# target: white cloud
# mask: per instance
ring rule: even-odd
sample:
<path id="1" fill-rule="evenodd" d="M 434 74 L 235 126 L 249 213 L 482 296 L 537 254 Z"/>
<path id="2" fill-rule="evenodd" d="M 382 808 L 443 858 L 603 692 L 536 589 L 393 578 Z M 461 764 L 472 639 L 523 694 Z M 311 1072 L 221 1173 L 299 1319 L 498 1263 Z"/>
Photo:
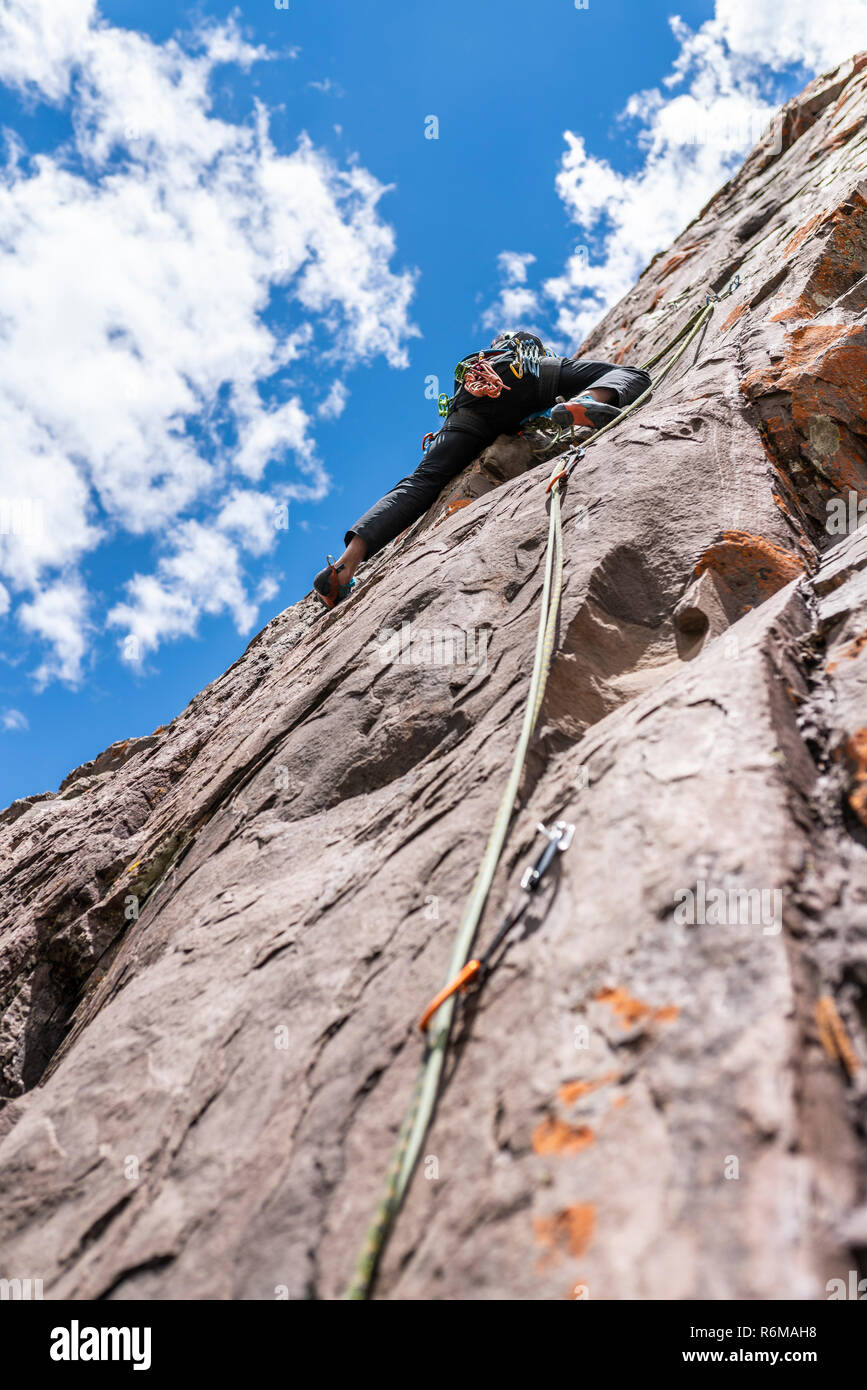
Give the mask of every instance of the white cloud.
<path id="1" fill-rule="evenodd" d="M 502 251 L 498 257 L 498 265 L 501 273 L 508 283 L 517 284 L 526 282 L 528 266 L 536 262 L 536 257 L 531 253 L 520 253 L 509 251 Z"/>
<path id="2" fill-rule="evenodd" d="M 340 417 L 344 411 L 350 394 L 343 381 L 335 379 L 326 397 L 317 408 L 317 414 L 321 417 L 327 419 L 335 419 Z"/>
<path id="3" fill-rule="evenodd" d="M 53 101 L 59 101 L 68 89 L 70 72 L 82 45 L 86 42 L 96 9 L 96 0 L 64 0 L 62 5 L 40 4 L 34 0 L 5 0 L 0 13 L 0 81 L 44 96 Z"/>
<path id="4" fill-rule="evenodd" d="M 256 606 L 247 593 L 239 550 L 226 536 L 195 521 L 182 523 L 169 553 L 160 560 L 155 573 L 149 575 L 135 574 L 126 584 L 128 600 L 114 606 L 108 615 L 108 625 L 124 630 L 120 648 L 125 657 L 136 663 L 144 654 L 155 651 L 163 642 L 195 635 L 201 614 L 216 615 L 227 610 L 240 633 L 247 631 L 256 617 Z M 136 658 L 131 658 L 124 642 L 126 637 L 134 637 Z"/>
<path id="5" fill-rule="evenodd" d="M 312 89 L 324 94 L 332 94 L 337 97 L 341 97 L 345 94 L 340 84 L 335 82 L 329 78 L 321 80 L 315 80 L 308 82 L 307 86 Z"/>
<path id="6" fill-rule="evenodd" d="M 143 605 L 139 621 L 151 651 L 165 637 L 195 632 L 198 614 L 227 610 L 238 624 L 256 620 L 242 552 L 264 553 L 261 509 L 271 505 L 275 480 L 284 499 L 321 499 L 329 486 L 313 440 L 317 362 L 330 362 L 336 343 L 362 363 L 380 355 L 395 367 L 405 366 L 413 276 L 391 270 L 394 234 L 378 215 L 384 187 L 356 163 L 342 169 L 303 135 L 291 153 L 276 150 L 263 108 L 246 124 L 223 121 L 212 110 L 209 85 L 216 64 L 246 67 L 268 55 L 245 42 L 234 22 L 202 26 L 186 46 L 174 40 L 161 44 L 100 19 L 93 0 L 0 0 L 0 79 L 27 96 L 65 106 L 73 119 L 73 140 L 31 160 L 15 140 L 0 179 L 0 239 L 4 284 L 0 332 L 0 498 L 30 491 L 43 500 L 43 529 L 0 536 L 0 577 L 19 605 L 15 616 L 23 629 L 55 647 L 39 667 L 38 678 L 78 679 L 90 638 L 79 565 L 102 540 L 121 534 L 180 538 L 172 559 L 163 552 L 153 576 L 136 574 L 115 614 Z M 204 554 L 206 530 L 222 546 L 229 526 L 237 543 L 227 575 L 209 588 L 198 583 L 195 557 Z M 262 508 L 238 487 L 263 482 Z"/>
<path id="7" fill-rule="evenodd" d="M 262 602 L 270 601 L 279 592 L 279 585 L 275 579 L 270 576 L 265 576 L 257 586 L 256 593 L 257 601 Z"/>
<path id="8" fill-rule="evenodd" d="M 88 629 L 88 598 L 81 581 L 77 578 L 60 580 L 42 589 L 32 601 L 20 605 L 18 616 L 22 626 L 42 639 L 50 650 L 33 674 L 39 688 L 56 679 L 72 682 L 80 681 L 87 643 Z"/>
<path id="9" fill-rule="evenodd" d="M 757 65 L 734 60 L 718 33 L 705 26 L 694 35 L 676 18 L 671 24 L 682 48 L 669 90 L 688 80 L 687 88 L 667 97 L 658 89 L 634 94 L 625 107 L 624 120 L 639 122 L 638 142 L 644 153 L 644 163 L 635 173 L 624 175 L 588 153 L 580 135 L 565 133 L 567 148 L 555 183 L 573 221 L 589 236 L 599 234 L 601 254 L 595 255 L 586 243 L 577 247 L 560 275 L 549 280 L 543 287 L 555 306 L 557 331 L 567 339 L 580 341 L 602 314 L 630 288 L 653 255 L 671 242 L 717 188 L 732 174 L 772 117 L 777 102 L 766 99 Z"/>
<path id="10" fill-rule="evenodd" d="M 778 10 L 758 3 L 753 0 L 717 0 L 715 16 L 697 31 L 697 44 L 711 44 L 717 39 L 722 39 L 734 57 L 779 68 L 798 64 L 817 72 L 830 69 L 848 58 L 863 44 L 867 30 L 867 6 L 863 0 L 839 0 L 834 6 L 820 7 L 812 0 L 790 0 Z"/>
<path id="11" fill-rule="evenodd" d="M 216 524 L 220 531 L 237 537 L 245 549 L 254 554 L 263 554 L 272 548 L 280 532 L 279 527 L 288 507 L 284 498 L 249 490 L 235 489 L 223 504 L 216 518 Z"/>
<path id="12" fill-rule="evenodd" d="M 499 272 L 503 283 L 497 298 L 482 316 L 482 326 L 494 332 L 506 331 L 521 328 L 531 328 L 535 326 L 535 320 L 541 313 L 537 292 L 526 285 L 528 268 L 537 258 L 531 253 L 520 253 L 508 250 L 499 253 L 497 260 Z"/>
<path id="13" fill-rule="evenodd" d="M 20 711 L 13 708 L 9 708 L 0 713 L 0 723 L 5 731 L 26 731 L 29 727 L 29 722 L 25 715 Z"/>
<path id="14" fill-rule="evenodd" d="M 867 0 L 847 0 L 829 9 L 809 0 L 794 0 L 781 7 L 762 6 L 753 0 L 717 0 L 715 15 L 694 32 L 676 16 L 669 21 L 680 48 L 673 70 L 658 87 L 632 95 L 621 119 L 637 125 L 636 141 L 645 158 L 637 171 L 625 175 L 589 151 L 581 134 L 565 131 L 566 148 L 556 180 L 556 190 L 582 237 L 559 274 L 546 280 L 538 293 L 515 274 L 512 252 L 500 257 L 505 287 L 485 323 L 500 315 L 514 284 L 528 297 L 514 305 L 520 315 L 535 297 L 566 350 L 580 342 L 609 307 L 630 288 L 654 254 L 666 247 L 732 173 L 762 134 L 783 96 L 779 74 L 795 65 L 808 72 L 824 71 L 847 59 L 867 32 Z M 803 82 L 797 77 L 788 90 L 797 90 Z"/>

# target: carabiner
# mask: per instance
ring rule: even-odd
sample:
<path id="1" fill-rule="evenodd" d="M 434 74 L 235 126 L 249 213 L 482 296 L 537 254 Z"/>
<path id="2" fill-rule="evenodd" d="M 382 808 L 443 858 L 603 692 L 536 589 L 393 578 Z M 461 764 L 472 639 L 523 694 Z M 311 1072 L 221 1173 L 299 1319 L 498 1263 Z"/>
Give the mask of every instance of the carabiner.
<path id="1" fill-rule="evenodd" d="M 575 830 L 575 824 L 557 821 L 550 830 L 540 823 L 537 828 L 540 833 L 547 837 L 548 843 L 534 864 L 526 869 L 520 884 L 521 888 L 528 892 L 535 892 L 543 876 L 558 852 L 565 852 L 571 845 Z"/>

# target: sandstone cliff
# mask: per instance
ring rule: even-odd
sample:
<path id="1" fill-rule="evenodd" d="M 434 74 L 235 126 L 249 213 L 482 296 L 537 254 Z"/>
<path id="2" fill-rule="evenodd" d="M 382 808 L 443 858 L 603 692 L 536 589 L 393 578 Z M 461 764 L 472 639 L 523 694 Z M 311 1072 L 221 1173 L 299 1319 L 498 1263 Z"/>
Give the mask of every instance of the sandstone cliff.
<path id="1" fill-rule="evenodd" d="M 482 929 L 490 937 L 534 848 L 534 825 L 562 815 L 577 825 L 574 843 L 475 1006 L 464 1009 L 427 1151 L 382 1266 L 377 1295 L 387 1298 L 818 1298 L 867 1248 L 864 1176 L 867 1039 L 867 530 L 852 525 L 867 494 L 867 54 L 812 83 L 785 111 L 780 125 L 590 337 L 588 353 L 647 361 L 705 296 L 741 279 L 651 401 L 590 451 L 571 479 L 564 508 L 568 570 L 556 657 L 512 832 Z M 453 935 L 512 756 L 532 655 L 546 528 L 544 477 L 522 441 L 500 441 L 448 491 L 422 524 L 369 565 L 356 596 L 325 618 L 307 598 L 274 619 L 233 667 L 162 731 L 114 748 L 68 778 L 58 794 L 16 802 L 0 818 L 0 1275 L 43 1278 L 48 1298 L 334 1298 L 343 1290 L 376 1199 L 419 1058 L 415 1018 L 442 980 Z M 437 661 L 432 635 L 470 633 L 469 661 Z M 408 635 L 402 659 L 384 660 L 384 629 Z"/>

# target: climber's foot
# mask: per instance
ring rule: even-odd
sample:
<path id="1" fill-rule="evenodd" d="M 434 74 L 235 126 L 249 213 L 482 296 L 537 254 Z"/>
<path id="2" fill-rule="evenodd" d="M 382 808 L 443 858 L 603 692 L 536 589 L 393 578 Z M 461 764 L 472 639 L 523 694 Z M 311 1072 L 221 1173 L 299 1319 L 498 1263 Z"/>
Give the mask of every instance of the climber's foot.
<path id="1" fill-rule="evenodd" d="M 334 562 L 333 557 L 327 556 L 328 564 L 314 579 L 314 591 L 327 608 L 332 609 L 349 594 L 356 584 L 356 580 L 348 574 L 347 562 Z"/>
<path id="2" fill-rule="evenodd" d="M 549 415 L 552 422 L 561 428 L 575 427 L 597 429 L 617 418 L 620 413 L 619 407 L 598 400 L 590 394 L 584 394 L 569 401 L 557 404 L 550 409 Z"/>

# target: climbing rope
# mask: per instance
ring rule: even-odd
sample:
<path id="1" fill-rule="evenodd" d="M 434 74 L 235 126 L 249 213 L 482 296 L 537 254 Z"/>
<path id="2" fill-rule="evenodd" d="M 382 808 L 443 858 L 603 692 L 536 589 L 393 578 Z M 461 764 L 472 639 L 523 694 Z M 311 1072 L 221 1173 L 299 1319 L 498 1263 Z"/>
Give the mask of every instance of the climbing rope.
<path id="1" fill-rule="evenodd" d="M 488 396 L 494 398 L 499 397 L 502 391 L 511 389 L 503 381 L 488 361 L 481 359 L 467 369 L 463 377 L 462 385 L 472 395 L 476 397 Z"/>
<path id="2" fill-rule="evenodd" d="M 678 350 L 647 389 L 609 423 L 597 430 L 568 456 L 558 458 L 545 488 L 549 498 L 549 523 L 541 604 L 534 657 L 523 720 L 508 779 L 460 924 L 446 973 L 446 985 L 424 1014 L 426 1044 L 407 1111 L 387 1175 L 383 1196 L 369 1229 L 346 1299 L 363 1300 L 369 1296 L 381 1255 L 410 1182 L 434 1112 L 459 988 L 477 972 L 467 973 L 470 954 L 507 835 L 527 753 L 543 701 L 550 667 L 563 584 L 563 549 L 561 491 L 584 451 L 636 409 L 661 383 L 714 312 L 715 304 L 729 295 L 740 283 L 736 275 L 723 295 L 708 293 L 704 305 L 697 309 L 675 336 L 643 366 L 647 371 L 679 344 Z"/>
<path id="3" fill-rule="evenodd" d="M 534 661 L 522 727 L 509 776 L 471 893 L 466 905 L 450 959 L 446 978 L 449 982 L 467 962 L 508 829 L 526 755 L 544 694 L 553 647 L 563 579 L 562 524 L 558 483 L 551 494 L 547 554 Z M 380 1255 L 415 1168 L 434 1109 L 457 996 L 451 994 L 436 1011 L 435 1027 L 428 1026 L 425 1048 L 414 1087 L 413 1096 L 387 1176 L 384 1195 L 377 1210 L 346 1297 L 354 1301 L 368 1297 Z"/>

